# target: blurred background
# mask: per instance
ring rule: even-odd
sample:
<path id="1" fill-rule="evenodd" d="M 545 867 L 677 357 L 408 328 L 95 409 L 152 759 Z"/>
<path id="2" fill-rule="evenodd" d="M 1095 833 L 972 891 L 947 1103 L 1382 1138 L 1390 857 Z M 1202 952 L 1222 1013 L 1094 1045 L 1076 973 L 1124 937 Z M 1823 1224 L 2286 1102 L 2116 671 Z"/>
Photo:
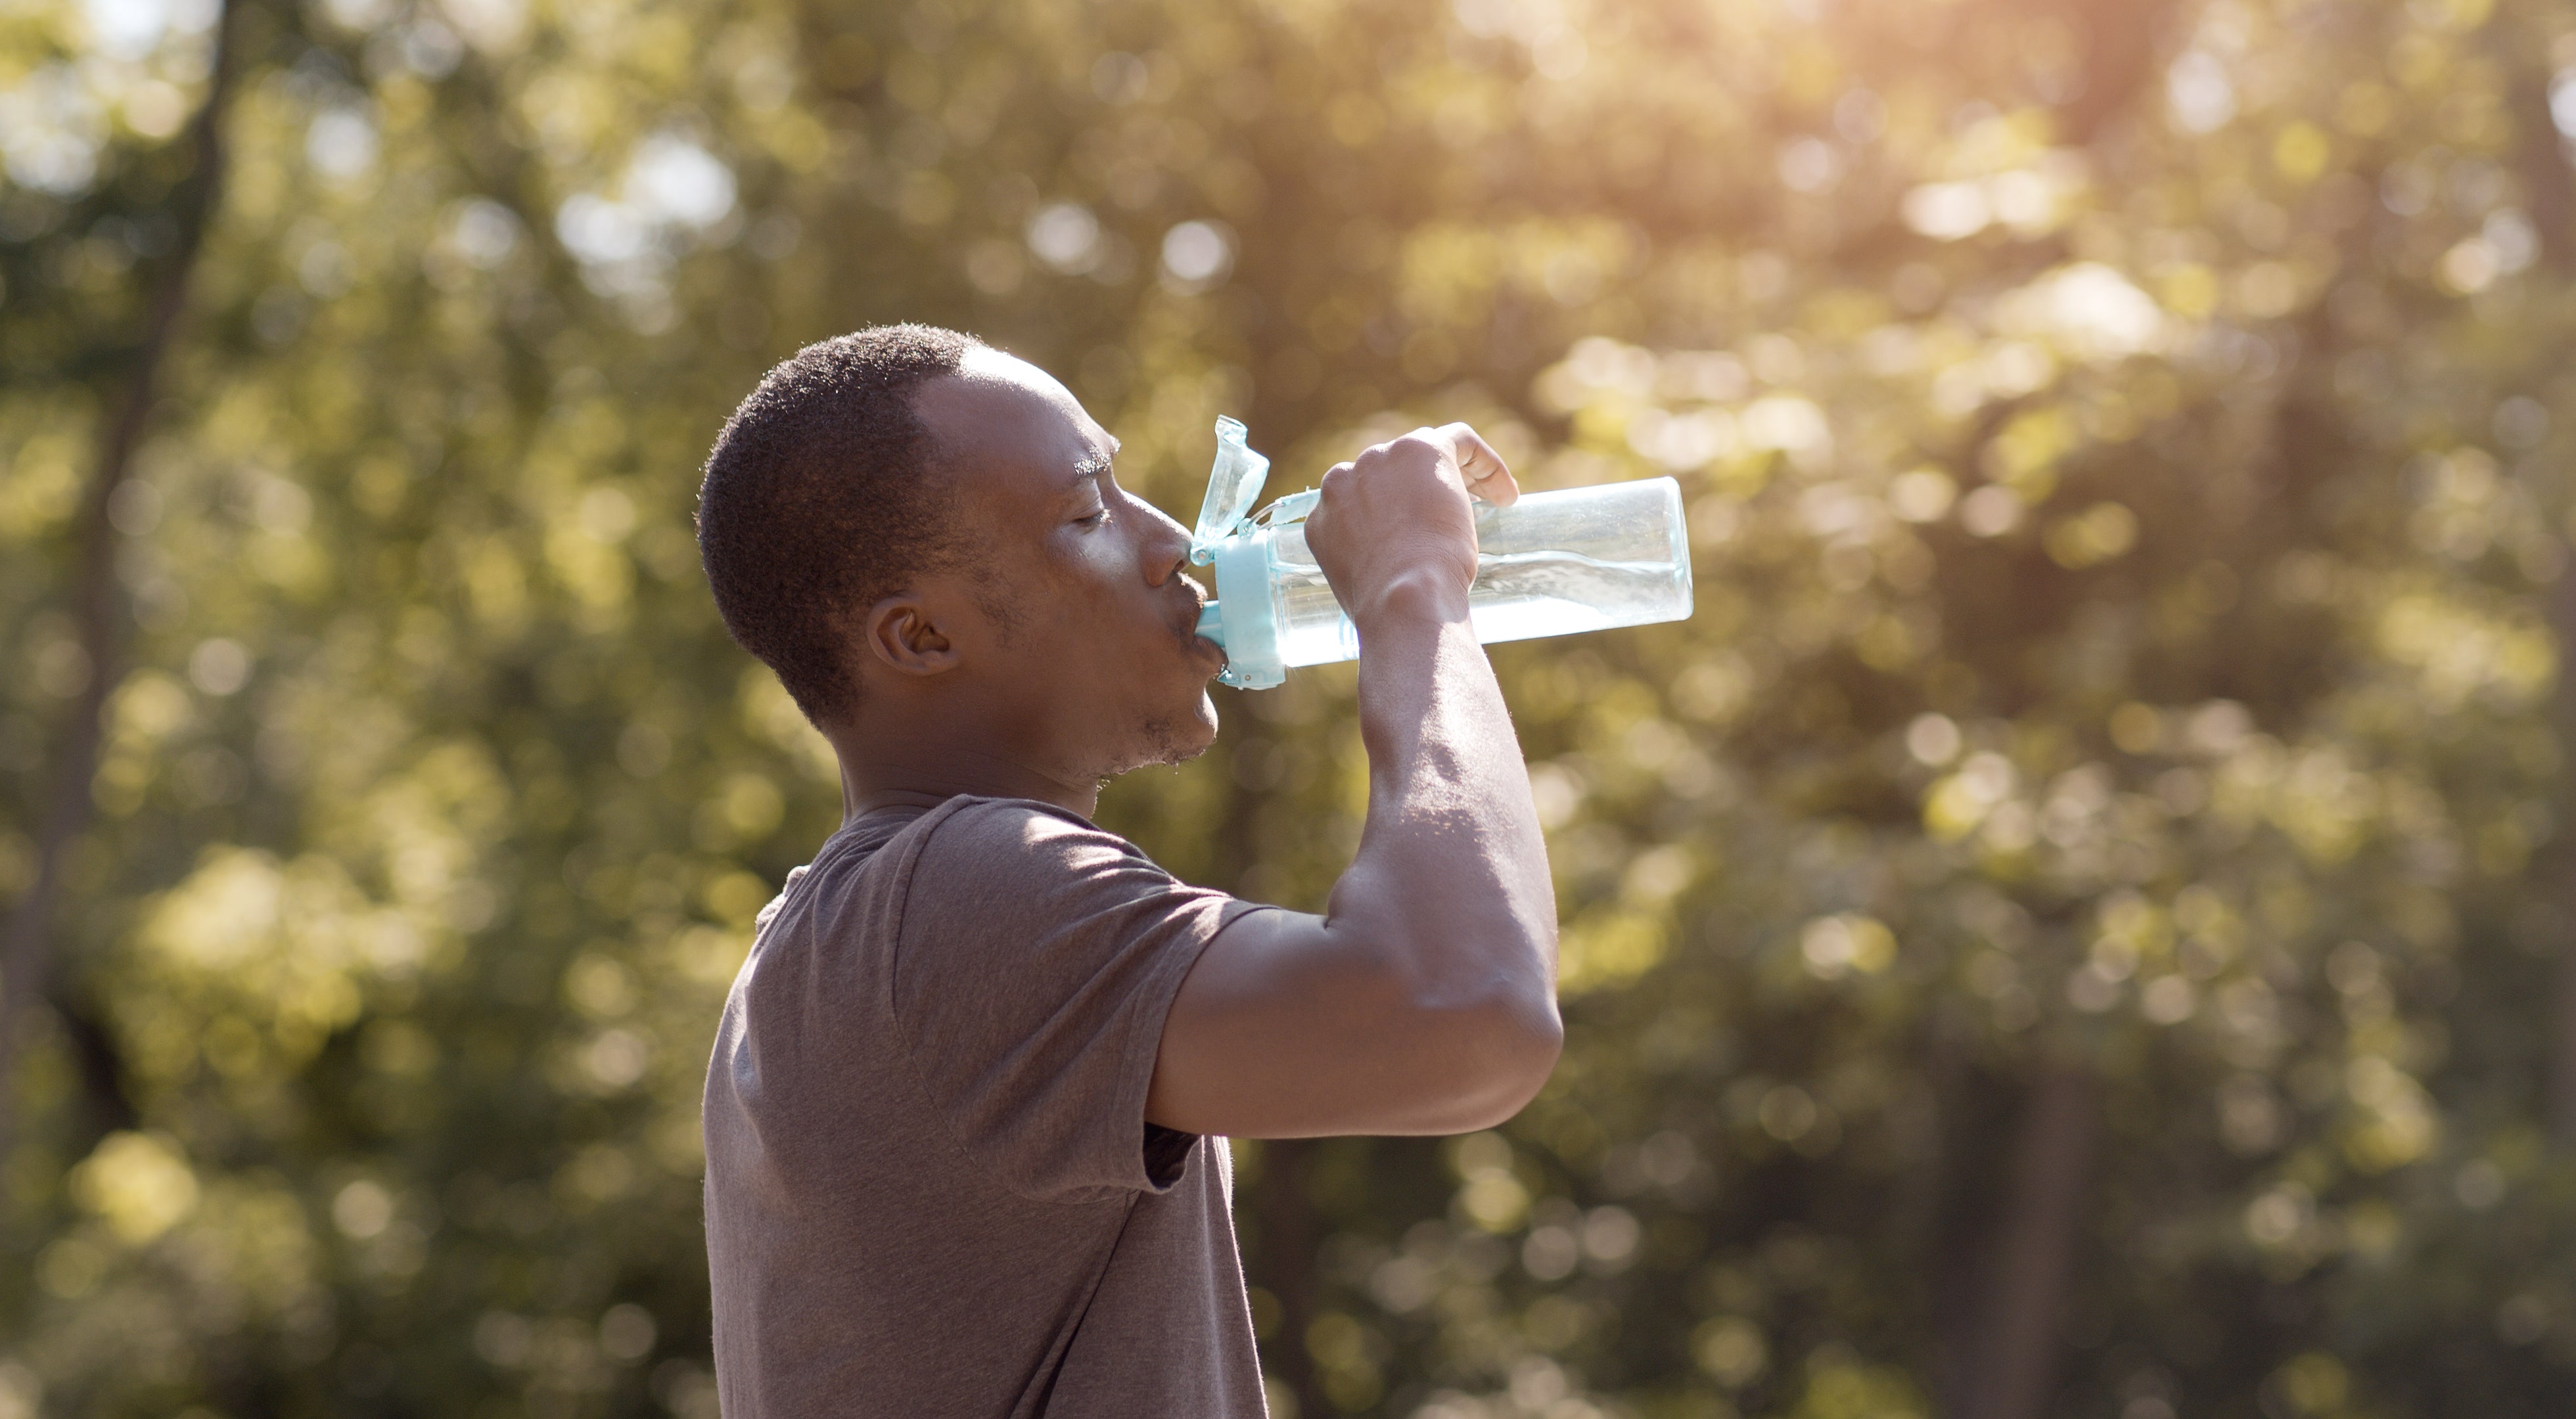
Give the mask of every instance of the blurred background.
<path id="1" fill-rule="evenodd" d="M 1187 520 L 1223 413 L 1243 417 L 1291 490 L 1364 443 L 1428 420 L 1473 419 L 1537 487 L 1674 473 L 1690 500 L 1699 612 L 1686 623 L 1496 648 L 1560 884 L 1570 1047 L 1546 1095 L 1503 1130 L 1461 1139 L 1243 1145 L 1236 1197 L 1275 1414 L 1453 1419 L 2279 1419 L 2563 1414 L 2576 1354 L 2576 862 L 2569 858 L 2570 447 L 2576 447 L 2576 5 L 2473 0 L 890 0 L 12 0 L 0 5 L 0 1150 L 0 1416 L 712 1416 L 696 1100 L 718 1008 L 758 907 L 839 821 L 829 754 L 712 614 L 689 525 L 699 461 L 737 399 L 803 341 L 909 318 L 971 329 L 1061 375 L 1127 446 L 1121 477 Z M 1100 812 L 1186 879 L 1314 909 L 1357 840 L 1365 783 L 1347 665 L 1221 700 L 1216 750 L 1113 786 Z"/>

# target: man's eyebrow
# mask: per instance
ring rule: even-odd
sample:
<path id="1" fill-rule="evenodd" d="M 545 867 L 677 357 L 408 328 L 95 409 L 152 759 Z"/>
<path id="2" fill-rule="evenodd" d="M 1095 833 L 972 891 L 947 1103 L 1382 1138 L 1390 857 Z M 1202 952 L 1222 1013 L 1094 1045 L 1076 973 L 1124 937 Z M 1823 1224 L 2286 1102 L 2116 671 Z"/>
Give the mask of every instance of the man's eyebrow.
<path id="1" fill-rule="evenodd" d="M 1083 485 L 1111 472 L 1112 466 L 1110 459 L 1101 455 L 1080 460 L 1073 465 L 1073 477 L 1067 485 L 1068 494 L 1080 491 Z"/>

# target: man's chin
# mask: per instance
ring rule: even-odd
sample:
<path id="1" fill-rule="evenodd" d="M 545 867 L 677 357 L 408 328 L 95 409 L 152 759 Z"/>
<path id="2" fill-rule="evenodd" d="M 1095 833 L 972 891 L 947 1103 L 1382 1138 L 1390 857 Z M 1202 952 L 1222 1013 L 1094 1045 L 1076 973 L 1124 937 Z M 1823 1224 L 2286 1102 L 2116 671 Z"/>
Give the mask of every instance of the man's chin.
<path id="1" fill-rule="evenodd" d="M 1218 728 L 1218 716 L 1212 698 L 1202 689 L 1196 709 L 1188 715 L 1150 721 L 1141 728 L 1140 739 L 1146 754 L 1134 767 L 1177 765 L 1198 757 L 1214 744 Z"/>

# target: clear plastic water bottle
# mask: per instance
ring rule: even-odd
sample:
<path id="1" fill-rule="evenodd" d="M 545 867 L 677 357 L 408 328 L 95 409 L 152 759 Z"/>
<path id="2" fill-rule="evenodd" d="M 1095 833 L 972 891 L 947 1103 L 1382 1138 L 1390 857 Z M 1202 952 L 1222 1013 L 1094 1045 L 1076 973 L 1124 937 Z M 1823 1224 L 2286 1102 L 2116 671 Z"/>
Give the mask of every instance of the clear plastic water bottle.
<path id="1" fill-rule="evenodd" d="M 1685 516 L 1677 483 L 1664 477 L 1525 495 L 1508 508 L 1477 504 L 1478 571 L 1469 591 L 1470 620 L 1479 642 L 1497 642 L 1684 619 L 1693 609 Z M 1267 474 L 1268 460 L 1249 448 L 1241 422 L 1219 418 L 1217 457 L 1192 544 L 1192 560 L 1215 569 L 1218 599 L 1203 609 L 1197 632 L 1225 647 L 1229 664 L 1219 679 L 1240 688 L 1276 687 L 1288 668 L 1357 658 L 1359 638 L 1306 544 L 1303 520 L 1320 495 L 1313 491 L 1292 494 L 1251 515 Z"/>

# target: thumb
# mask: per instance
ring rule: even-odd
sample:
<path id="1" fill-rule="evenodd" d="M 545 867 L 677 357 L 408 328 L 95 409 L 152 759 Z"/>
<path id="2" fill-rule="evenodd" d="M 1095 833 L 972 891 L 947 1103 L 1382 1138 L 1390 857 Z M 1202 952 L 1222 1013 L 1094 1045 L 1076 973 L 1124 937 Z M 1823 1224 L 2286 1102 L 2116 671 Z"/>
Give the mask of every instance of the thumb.
<path id="1" fill-rule="evenodd" d="M 1453 422 L 1435 431 L 1449 444 L 1465 486 L 1472 495 L 1494 506 L 1508 506 L 1519 498 L 1518 484 L 1502 457 L 1466 422 Z"/>

